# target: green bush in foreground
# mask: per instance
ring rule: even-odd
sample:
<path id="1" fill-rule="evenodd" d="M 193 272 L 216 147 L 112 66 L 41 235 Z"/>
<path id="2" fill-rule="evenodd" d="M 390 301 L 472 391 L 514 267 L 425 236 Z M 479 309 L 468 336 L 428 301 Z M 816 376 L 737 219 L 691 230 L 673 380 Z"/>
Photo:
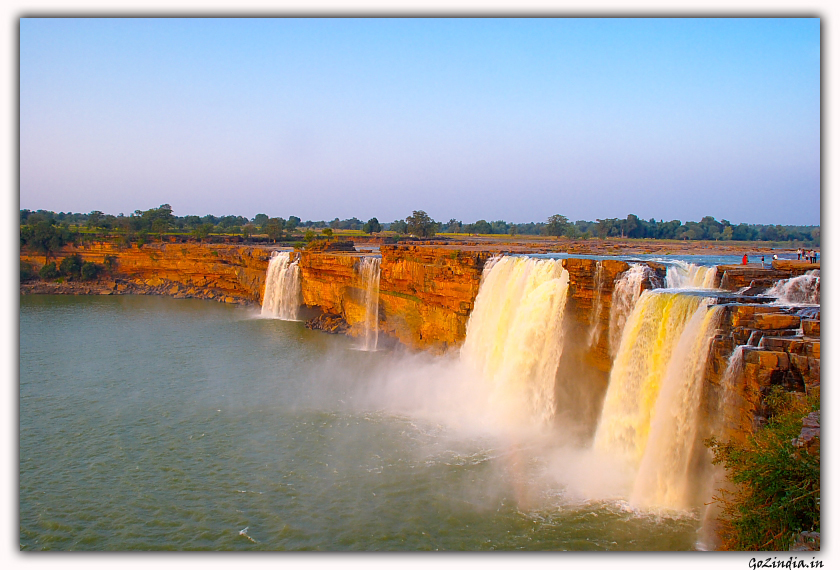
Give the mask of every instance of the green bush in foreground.
<path id="1" fill-rule="evenodd" d="M 819 388 L 813 391 L 805 398 L 799 398 L 775 388 L 766 398 L 771 411 L 769 420 L 743 443 L 721 442 L 713 438 L 706 442 L 715 455 L 714 463 L 725 465 L 728 479 L 734 484 L 735 490 L 730 493 L 721 490 L 721 496 L 714 499 L 721 504 L 721 550 L 767 550 L 772 551 L 787 550 L 798 533 L 804 531 L 820 532 L 820 459 L 818 450 L 813 455 L 792 446 L 792 440 L 800 435 L 803 417 L 820 408 Z"/>

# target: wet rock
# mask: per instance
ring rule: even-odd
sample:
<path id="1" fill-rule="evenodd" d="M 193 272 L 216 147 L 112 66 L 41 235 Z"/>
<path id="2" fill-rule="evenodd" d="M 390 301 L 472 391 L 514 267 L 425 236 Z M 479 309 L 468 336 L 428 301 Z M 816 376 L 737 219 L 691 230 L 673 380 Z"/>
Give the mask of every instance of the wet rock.
<path id="1" fill-rule="evenodd" d="M 306 328 L 313 330 L 319 330 L 325 332 L 336 334 L 341 333 L 345 333 L 349 330 L 349 326 L 345 320 L 339 315 L 327 313 L 324 313 L 312 319 L 311 319 L 305 323 Z"/>

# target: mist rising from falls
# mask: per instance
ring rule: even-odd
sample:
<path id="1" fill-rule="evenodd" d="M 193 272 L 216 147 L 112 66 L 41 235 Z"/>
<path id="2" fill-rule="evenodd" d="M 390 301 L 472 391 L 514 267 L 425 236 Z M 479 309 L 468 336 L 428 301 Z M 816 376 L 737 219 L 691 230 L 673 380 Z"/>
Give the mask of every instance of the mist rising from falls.
<path id="1" fill-rule="evenodd" d="M 638 505 L 684 509 L 688 498 L 688 465 L 692 448 L 695 442 L 703 374 L 710 342 L 718 323 L 720 311 L 718 307 L 708 308 L 709 299 L 667 291 L 647 290 L 642 293 L 625 325 L 617 355 L 613 365 L 594 442 L 595 450 L 610 456 L 623 457 L 630 466 L 637 469 L 632 499 Z"/>
<path id="2" fill-rule="evenodd" d="M 273 252 L 267 269 L 265 290 L 261 312 L 261 316 L 292 321 L 297 320 L 298 312 L 301 302 L 301 283 L 300 270 L 297 259 L 291 263 L 291 252 Z"/>
<path id="3" fill-rule="evenodd" d="M 690 289 L 711 289 L 715 288 L 715 282 L 717 271 L 717 267 L 713 266 L 709 267 L 697 265 L 678 260 L 666 268 L 666 281 L 665 285 L 667 288 Z"/>
<path id="4" fill-rule="evenodd" d="M 467 325 L 466 338 L 461 350 L 461 359 L 491 386 L 493 399 L 502 406 L 508 414 L 521 418 L 522 414 L 532 421 L 543 422 L 550 420 L 555 410 L 554 391 L 555 377 L 563 346 L 562 318 L 566 303 L 569 277 L 560 260 L 505 256 L 491 259 L 485 266 L 479 291 Z"/>
<path id="5" fill-rule="evenodd" d="M 361 260 L 360 270 L 365 293 L 365 330 L 363 351 L 374 351 L 377 349 L 378 337 L 378 324 L 380 269 L 381 259 L 376 257 L 366 257 Z"/>
<path id="6" fill-rule="evenodd" d="M 789 279 L 784 279 L 779 281 L 763 295 L 777 298 L 779 303 L 784 305 L 803 304 L 820 304 L 820 270 L 811 270 L 802 275 Z"/>
<path id="7" fill-rule="evenodd" d="M 644 264 L 632 264 L 628 270 L 621 274 L 620 278 L 616 281 L 612 296 L 612 302 L 610 310 L 609 333 L 610 356 L 615 356 L 618 350 L 624 328 L 628 317 L 631 313 L 642 292 L 642 285 L 645 280 L 652 278 L 654 274 L 650 267 Z"/>

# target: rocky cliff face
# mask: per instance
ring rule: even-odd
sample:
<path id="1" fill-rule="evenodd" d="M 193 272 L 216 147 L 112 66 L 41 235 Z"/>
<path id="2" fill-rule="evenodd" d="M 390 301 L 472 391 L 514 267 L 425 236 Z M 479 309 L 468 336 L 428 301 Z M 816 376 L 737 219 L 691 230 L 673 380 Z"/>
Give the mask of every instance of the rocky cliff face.
<path id="1" fill-rule="evenodd" d="M 380 251 L 382 256 L 379 292 L 379 329 L 409 346 L 442 351 L 461 342 L 465 338 L 466 324 L 478 290 L 484 263 L 489 257 L 489 253 L 448 250 L 413 246 L 382 246 Z M 303 300 L 306 305 L 343 317 L 347 324 L 349 334 L 358 335 L 363 333 L 366 313 L 365 290 L 360 268 L 363 255 L 344 253 L 317 253 L 305 251 L 300 254 Z"/>
<path id="2" fill-rule="evenodd" d="M 820 385 L 820 328 L 819 313 L 811 311 L 802 316 L 795 309 L 769 305 L 734 304 L 726 304 L 718 335 L 713 340 L 707 365 L 704 403 L 706 416 L 710 419 L 728 398 L 728 403 L 737 413 L 723 425 L 723 433 L 715 434 L 727 438 L 741 439 L 766 420 L 766 408 L 764 398 L 773 386 L 779 386 L 787 392 L 804 393 Z M 736 347 L 744 345 L 742 366 L 733 369 L 734 375 L 728 379 L 724 377 Z"/>
<path id="3" fill-rule="evenodd" d="M 463 251 L 413 246 L 381 246 L 382 257 L 380 289 L 380 310 L 384 317 L 382 329 L 408 345 L 442 350 L 460 343 L 465 338 L 467 321 L 477 295 L 484 264 L 490 256 L 488 252 Z"/>
<path id="4" fill-rule="evenodd" d="M 238 245 L 154 244 L 124 248 L 108 243 L 95 243 L 80 247 L 65 247 L 55 257 L 57 261 L 76 253 L 86 261 L 104 264 L 107 256 L 115 258 L 115 269 L 98 282 L 62 284 L 35 282 L 21 286 L 27 291 L 81 294 L 154 293 L 182 297 L 198 297 L 234 303 L 259 303 L 262 299 L 271 248 Z M 740 415 L 726 427 L 729 433 L 748 433 L 763 416 L 762 396 L 775 384 L 793 391 L 804 391 L 820 383 L 820 334 L 818 309 L 805 315 L 776 306 L 730 302 L 726 308 L 719 333 L 713 342 L 707 368 L 704 404 L 709 418 L 725 396 L 722 382 L 730 356 L 737 345 L 746 345 L 752 335 L 754 345 L 744 349 L 744 368 L 734 382 Z M 467 322 L 474 305 L 489 252 L 425 246 L 382 245 L 378 329 L 410 347 L 443 351 L 459 345 L 465 339 Z M 612 365 L 609 347 L 609 321 L 615 282 L 630 265 L 617 260 L 567 259 L 562 263 L 569 273 L 569 294 L 566 312 L 567 344 L 561 363 L 561 373 L 577 374 L 578 381 L 596 386 L 588 400 L 579 402 L 581 409 L 595 414 Z M 360 270 L 363 254 L 348 251 L 297 252 L 301 265 L 303 303 L 329 315 L 328 329 L 355 335 L 363 334 L 365 318 L 365 289 Z M 815 267 L 811 264 L 786 263 L 772 269 L 728 265 L 722 272 L 723 286 L 734 289 L 794 276 Z M 22 251 L 21 260 L 31 262 L 36 269 L 42 265 L 45 257 Z M 653 271 L 664 278 L 664 268 L 651 262 Z"/>
<path id="5" fill-rule="evenodd" d="M 115 257 L 115 270 L 103 282 L 111 285 L 113 292 L 152 292 L 184 297 L 193 297 L 226 300 L 240 303 L 259 302 L 262 298 L 270 249 L 250 246 L 164 243 L 123 248 L 111 243 L 97 242 L 78 247 L 68 246 L 61 249 L 54 257 L 58 264 L 64 257 L 77 254 L 84 260 L 103 265 L 107 256 Z M 44 256 L 22 251 L 21 260 L 31 262 L 37 268 L 45 263 Z"/>

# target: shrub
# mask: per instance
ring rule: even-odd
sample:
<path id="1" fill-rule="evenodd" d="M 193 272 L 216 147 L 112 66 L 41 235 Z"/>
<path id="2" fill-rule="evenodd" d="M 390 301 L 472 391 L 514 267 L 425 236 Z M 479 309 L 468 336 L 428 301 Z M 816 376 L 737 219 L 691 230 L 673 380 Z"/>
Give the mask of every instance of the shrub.
<path id="1" fill-rule="evenodd" d="M 55 262 L 51 262 L 44 265 L 39 271 L 39 275 L 41 279 L 45 280 L 49 280 L 56 279 L 59 275 Z"/>
<path id="2" fill-rule="evenodd" d="M 20 283 L 33 279 L 35 277 L 35 273 L 30 263 L 22 260 L 20 262 Z"/>
<path id="3" fill-rule="evenodd" d="M 59 268 L 61 275 L 68 277 L 79 277 L 81 273 L 82 263 L 82 259 L 77 253 L 66 257 L 62 259 Z"/>
<path id="4" fill-rule="evenodd" d="M 814 390 L 807 398 L 799 398 L 776 387 L 765 399 L 771 414 L 769 421 L 743 443 L 725 443 L 712 439 L 706 442 L 714 454 L 713 463 L 725 465 L 727 476 L 736 489 L 731 493 L 724 492 L 714 499 L 721 504 L 720 529 L 723 550 L 788 550 L 793 539 L 800 531 L 820 531 L 819 503 L 820 499 L 820 464 L 819 451 L 812 454 L 794 448 L 791 441 L 801 433 L 803 417 L 820 407 L 819 389 Z"/>
<path id="5" fill-rule="evenodd" d="M 117 257 L 112 255 L 106 255 L 104 258 L 104 264 L 105 268 L 109 271 L 113 271 L 116 267 L 117 263 Z"/>
<path id="6" fill-rule="evenodd" d="M 82 266 L 80 272 L 82 280 L 90 280 L 94 279 L 98 276 L 100 268 L 99 266 L 92 262 L 85 262 Z"/>

